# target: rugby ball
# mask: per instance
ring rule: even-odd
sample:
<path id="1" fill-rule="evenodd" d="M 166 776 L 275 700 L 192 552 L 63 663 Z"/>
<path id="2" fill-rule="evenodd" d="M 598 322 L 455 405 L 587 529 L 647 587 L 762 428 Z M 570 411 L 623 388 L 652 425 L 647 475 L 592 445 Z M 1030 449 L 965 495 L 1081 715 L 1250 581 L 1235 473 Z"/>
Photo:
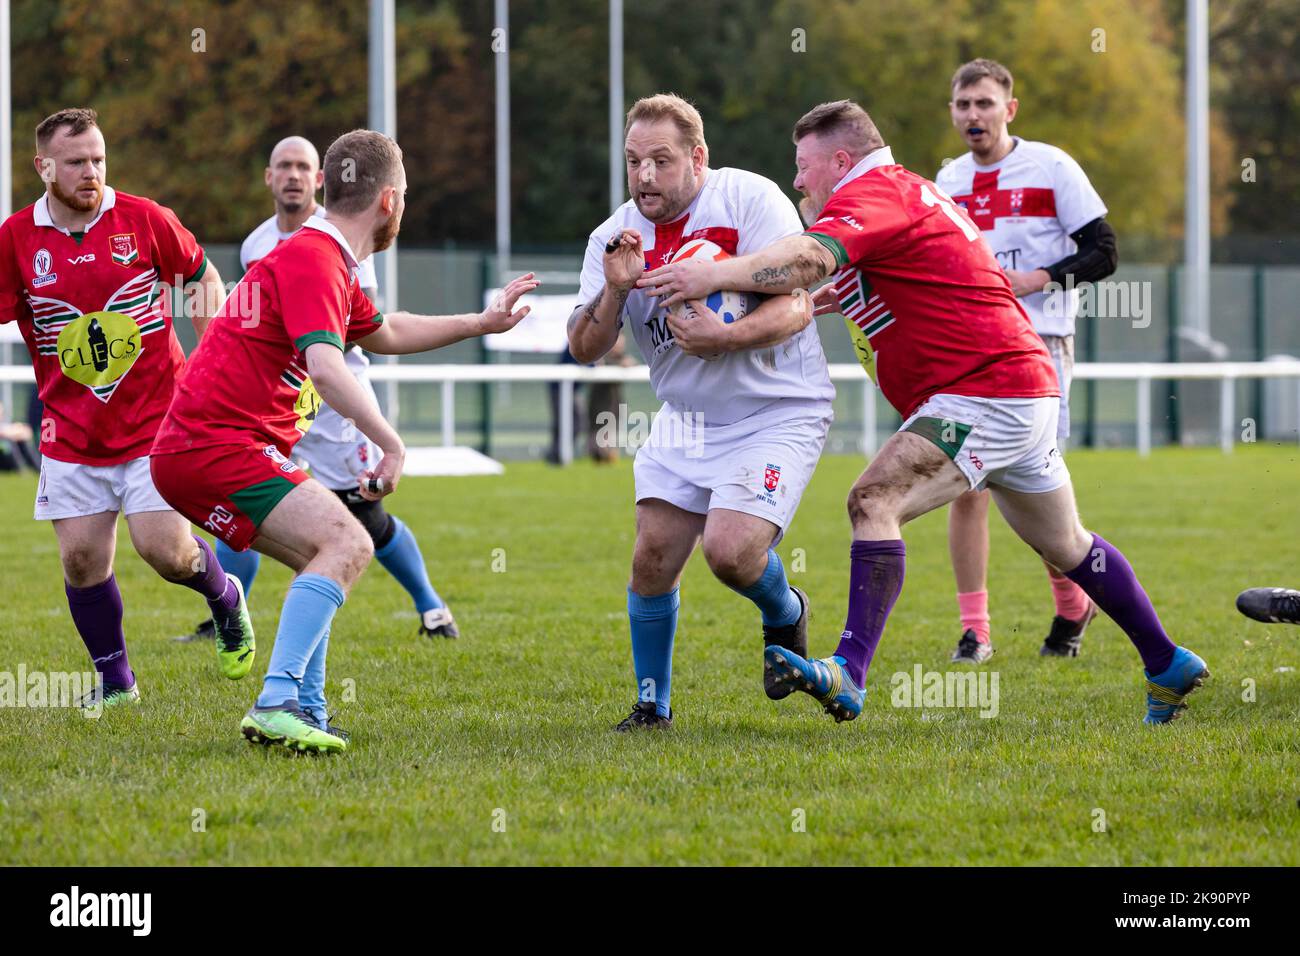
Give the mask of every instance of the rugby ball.
<path id="1" fill-rule="evenodd" d="M 722 319 L 723 323 L 731 323 L 742 319 L 756 308 L 758 303 L 757 297 L 751 293 L 724 290 L 714 292 L 706 298 L 705 304 Z M 719 260 L 730 258 L 730 254 L 723 250 L 715 243 L 706 239 L 695 239 L 685 243 L 669 260 L 674 262 L 693 258 Z"/>

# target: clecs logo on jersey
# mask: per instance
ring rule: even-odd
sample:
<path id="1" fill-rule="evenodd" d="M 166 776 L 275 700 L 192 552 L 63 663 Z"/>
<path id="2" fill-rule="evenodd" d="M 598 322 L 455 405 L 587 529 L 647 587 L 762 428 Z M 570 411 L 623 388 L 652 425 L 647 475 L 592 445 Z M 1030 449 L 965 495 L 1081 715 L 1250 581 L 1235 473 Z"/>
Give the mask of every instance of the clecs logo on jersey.
<path id="1" fill-rule="evenodd" d="M 32 265 L 34 276 L 31 286 L 38 288 L 51 284 L 57 280 L 57 274 L 50 271 L 53 265 L 53 257 L 49 251 L 42 247 L 33 256 Z"/>

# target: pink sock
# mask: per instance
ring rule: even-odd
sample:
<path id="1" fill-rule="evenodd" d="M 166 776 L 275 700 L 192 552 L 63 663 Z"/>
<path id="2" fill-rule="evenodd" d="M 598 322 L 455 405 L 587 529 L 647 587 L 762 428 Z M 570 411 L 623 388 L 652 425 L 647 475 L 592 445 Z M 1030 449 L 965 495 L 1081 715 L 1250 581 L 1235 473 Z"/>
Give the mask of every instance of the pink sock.
<path id="1" fill-rule="evenodd" d="M 1091 602 L 1086 593 L 1077 584 L 1049 567 L 1048 572 L 1053 593 L 1057 615 L 1070 621 L 1080 621 L 1086 616 Z"/>
<path id="2" fill-rule="evenodd" d="M 974 631 L 979 642 L 986 644 L 990 642 L 990 619 L 988 611 L 988 594 L 986 590 L 976 592 L 958 593 L 957 597 L 962 631 L 970 630 Z"/>

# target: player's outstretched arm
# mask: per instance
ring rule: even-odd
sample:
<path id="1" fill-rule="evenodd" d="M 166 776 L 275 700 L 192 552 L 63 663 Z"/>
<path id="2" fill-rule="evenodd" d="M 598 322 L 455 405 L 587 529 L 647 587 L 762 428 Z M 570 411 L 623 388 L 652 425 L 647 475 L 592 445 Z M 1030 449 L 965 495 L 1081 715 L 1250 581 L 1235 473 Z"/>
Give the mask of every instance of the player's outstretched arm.
<path id="1" fill-rule="evenodd" d="M 529 272 L 509 283 L 489 308 L 480 313 L 445 316 L 420 315 L 406 312 L 397 312 L 386 315 L 383 324 L 374 332 L 364 337 L 363 344 L 367 351 L 383 354 L 407 354 L 437 349 L 472 337 L 503 332 L 515 327 L 530 311 L 530 307 L 514 308 L 519 298 L 537 288 L 541 283 Z"/>
<path id="2" fill-rule="evenodd" d="M 825 246 L 805 234 L 785 238 L 754 254 L 716 261 L 688 259 L 670 263 L 647 273 L 636 283 L 638 288 L 663 299 L 663 304 L 670 307 L 690 299 L 702 299 L 717 290 L 751 291 L 770 294 L 791 292 L 799 288 L 808 288 L 830 275 L 836 268 L 835 256 Z"/>
<path id="3" fill-rule="evenodd" d="M 317 342 L 308 346 L 305 355 L 308 373 L 315 388 L 325 403 L 342 417 L 353 422 L 357 428 L 383 451 L 384 456 L 373 476 L 383 478 L 383 491 L 377 494 L 368 491 L 363 481 L 361 489 L 363 496 L 373 500 L 394 490 L 400 477 L 404 458 L 404 445 L 397 433 L 384 417 L 375 401 L 361 386 L 345 364 L 343 350 L 327 342 Z"/>
<path id="4" fill-rule="evenodd" d="M 806 290 L 798 289 L 788 295 L 778 295 L 767 299 L 741 321 L 725 323 L 701 300 L 689 300 L 684 308 L 670 311 L 667 321 L 678 348 L 687 354 L 703 357 L 727 352 L 774 347 L 805 329 L 812 319 L 815 307 L 812 298 Z"/>
<path id="5" fill-rule="evenodd" d="M 576 360 L 585 364 L 597 361 L 613 348 L 619 337 L 619 319 L 627 299 L 644 270 L 644 254 L 640 234 L 634 229 L 624 228 L 609 239 L 602 254 L 605 284 L 590 301 L 581 305 L 571 313 L 567 328 L 570 351 Z"/>

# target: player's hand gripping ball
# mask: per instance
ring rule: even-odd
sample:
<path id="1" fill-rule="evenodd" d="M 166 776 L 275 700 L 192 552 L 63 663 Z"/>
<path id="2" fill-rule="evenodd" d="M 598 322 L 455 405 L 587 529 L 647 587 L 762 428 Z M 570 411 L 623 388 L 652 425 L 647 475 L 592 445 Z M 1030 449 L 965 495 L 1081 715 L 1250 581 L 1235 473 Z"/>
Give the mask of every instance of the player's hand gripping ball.
<path id="1" fill-rule="evenodd" d="M 725 325 L 740 320 L 757 308 L 758 299 L 753 293 L 726 290 L 712 292 L 703 302 Z M 711 241 L 704 239 L 696 239 L 685 243 L 669 260 L 675 262 L 687 259 L 710 259 L 715 261 L 730 258 L 730 254 Z M 712 362 L 721 357 L 724 352 L 699 356 Z M 695 313 L 688 306 L 684 306 L 686 317 L 694 317 Z"/>

